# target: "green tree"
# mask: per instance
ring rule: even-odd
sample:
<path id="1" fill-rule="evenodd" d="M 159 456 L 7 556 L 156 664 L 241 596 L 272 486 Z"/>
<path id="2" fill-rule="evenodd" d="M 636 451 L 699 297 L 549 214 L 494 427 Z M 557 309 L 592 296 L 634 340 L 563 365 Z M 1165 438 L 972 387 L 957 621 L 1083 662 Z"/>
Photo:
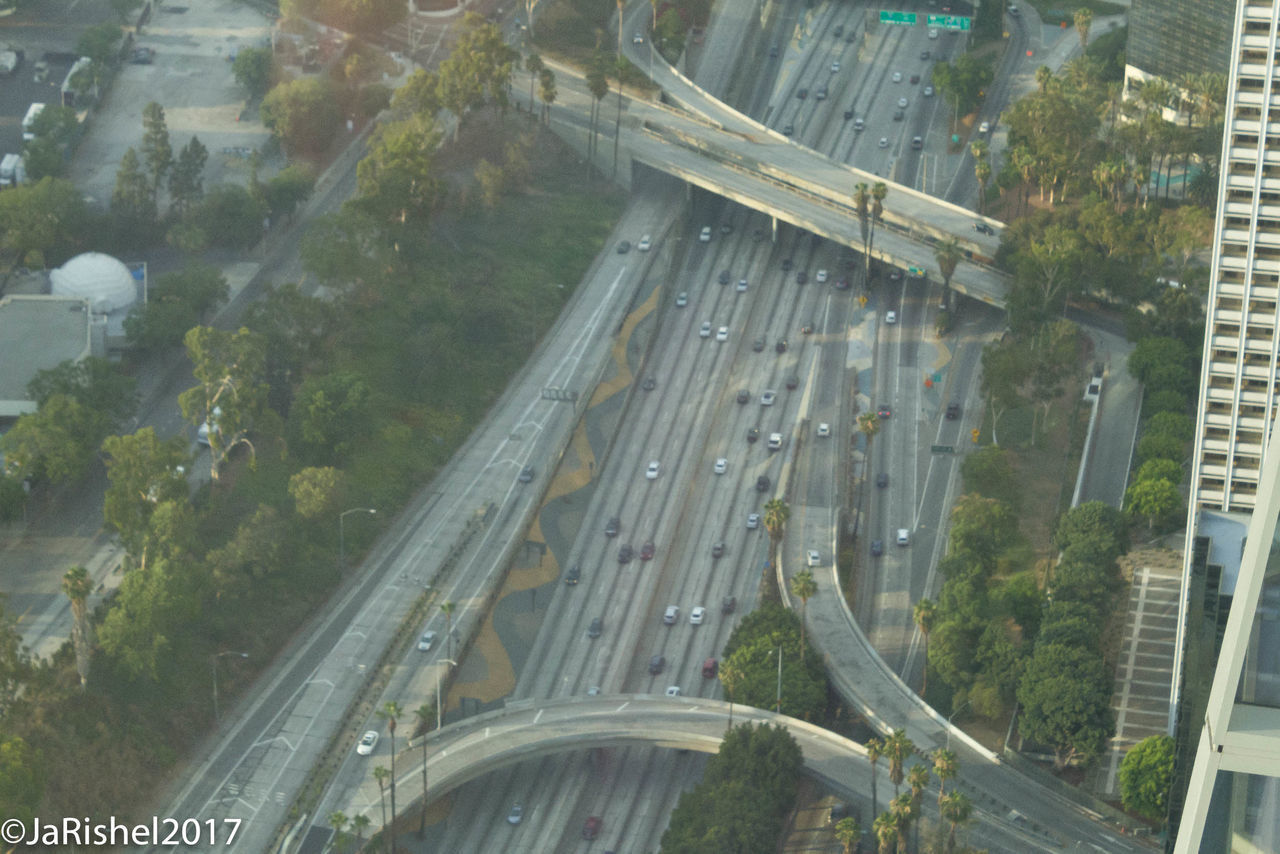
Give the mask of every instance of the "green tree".
<path id="1" fill-rule="evenodd" d="M 212 479 L 217 482 L 220 465 L 230 451 L 242 443 L 254 451 L 248 435 L 265 404 L 266 388 L 262 382 L 265 359 L 265 342 L 262 337 L 243 328 L 234 333 L 205 327 L 195 327 L 186 333 L 184 339 L 197 385 L 179 395 L 179 402 L 184 418 L 197 427 L 215 417 L 217 428 L 209 431 Z"/>
<path id="2" fill-rule="evenodd" d="M 237 184 L 222 184 L 210 189 L 200 204 L 195 214 L 202 223 L 214 245 L 238 249 L 246 249 L 259 242 L 263 233 L 263 223 L 266 212 L 264 204 L 244 187 Z"/>
<path id="3" fill-rule="evenodd" d="M 123 30 L 113 22 L 104 22 L 83 31 L 77 42 L 76 53 L 81 56 L 89 57 L 93 62 L 107 65 L 111 63 L 117 52 L 119 43 L 123 37 Z"/>
<path id="4" fill-rule="evenodd" d="M 543 105 L 542 112 L 544 121 L 550 125 L 551 108 L 556 99 L 558 94 L 554 72 L 548 68 L 543 68 L 539 76 L 539 97 Z"/>
<path id="5" fill-rule="evenodd" d="M 1074 25 L 1080 39 L 1082 52 L 1087 49 L 1089 33 L 1093 17 L 1092 9 L 1084 8 L 1078 8 L 1074 13 Z"/>
<path id="6" fill-rule="evenodd" d="M 396 797 L 396 785 L 397 779 L 395 771 L 396 752 L 395 747 L 395 734 L 397 726 L 397 719 L 402 716 L 402 710 L 398 702 L 388 700 L 376 713 L 379 718 L 386 720 L 391 743 L 391 763 L 389 780 L 390 788 L 391 816 L 391 823 L 386 826 L 389 833 L 389 851 L 396 851 L 396 820 L 397 816 Z"/>
<path id="7" fill-rule="evenodd" d="M 951 526 L 949 541 L 953 551 L 970 553 L 985 565 L 994 566 L 995 559 L 1018 539 L 1018 518 L 1010 506 L 998 500 L 972 495 L 964 495 L 957 501 L 951 513 Z"/>
<path id="8" fill-rule="evenodd" d="M 877 816 L 878 812 L 877 782 L 878 778 L 877 766 L 884 753 L 885 744 L 883 740 L 873 736 L 864 745 L 871 770 L 872 796 L 872 814 Z"/>
<path id="9" fill-rule="evenodd" d="M 927 694 L 928 657 L 929 635 L 931 630 L 937 619 L 937 608 L 935 603 L 927 598 L 923 598 L 915 604 L 913 611 L 914 620 L 921 632 L 924 642 L 925 665 L 922 669 L 923 673 L 921 695 Z"/>
<path id="10" fill-rule="evenodd" d="M 244 600 L 252 594 L 260 581 L 281 568 L 290 549 L 290 531 L 288 521 L 274 506 L 261 505 L 238 525 L 230 539 L 208 553 L 206 560 L 217 598 L 223 601 Z"/>
<path id="11" fill-rule="evenodd" d="M 948 780 L 955 779 L 958 774 L 958 761 L 956 753 L 946 748 L 939 748 L 934 750 L 931 756 L 934 774 L 939 780 L 939 809 L 945 794 L 945 785 Z"/>
<path id="12" fill-rule="evenodd" d="M 908 769 L 907 782 L 910 789 L 910 799 L 911 811 L 913 818 L 918 818 L 921 814 L 923 792 L 929 784 L 929 766 L 922 764 L 915 764 Z M 917 823 L 916 828 L 915 849 L 919 849 L 918 835 L 919 827 Z"/>
<path id="13" fill-rule="evenodd" d="M 148 103 L 143 110 L 143 120 L 144 134 L 141 146 L 143 160 L 151 177 L 152 195 L 154 199 L 162 183 L 169 174 L 174 162 L 174 156 L 163 108 L 155 101 Z"/>
<path id="14" fill-rule="evenodd" d="M 46 177 L 55 178 L 64 177 L 67 170 L 67 163 L 62 151 L 51 139 L 44 137 L 38 137 L 23 144 L 23 162 L 27 182 L 38 181 Z"/>
<path id="15" fill-rule="evenodd" d="M 1179 463 L 1186 457 L 1186 442 L 1167 434 L 1144 434 L 1138 443 L 1137 458 L 1141 465 L 1153 460 L 1162 459 Z"/>
<path id="16" fill-rule="evenodd" d="M 160 351 L 179 345 L 187 331 L 196 326 L 229 298 L 229 286 L 219 269 L 208 265 L 193 264 L 180 271 L 161 274 L 151 284 L 147 303 L 134 306 L 124 323 L 126 337 L 134 346 L 146 351 Z"/>
<path id="17" fill-rule="evenodd" d="M 607 59 L 603 51 L 597 49 L 587 70 L 586 80 L 592 99 L 590 118 L 590 127 L 589 158 L 594 157 L 596 146 L 599 111 L 602 100 L 607 96 L 609 89 Z"/>
<path id="18" fill-rule="evenodd" d="M 261 98 L 269 90 L 274 71 L 273 55 L 270 47 L 242 47 L 237 52 L 231 68 L 236 81 L 247 93 L 250 99 Z"/>
<path id="19" fill-rule="evenodd" d="M 1150 337 L 1139 340 L 1127 358 L 1127 368 L 1132 375 L 1144 384 L 1150 384 L 1162 367 L 1170 366 L 1189 368 L 1193 362 L 1193 356 L 1185 344 L 1177 339 L 1166 337 Z"/>
<path id="20" fill-rule="evenodd" d="M 6 595 L 0 592 L 0 716 L 10 714 L 18 700 L 25 692 L 33 672 L 30 657 L 21 636 L 14 627 L 13 622 L 5 613 L 4 606 Z M 9 799 L 3 787 L 8 775 L 0 769 L 0 800 Z M 7 806 L 0 802 L 0 807 Z M 7 816 L 13 812 L 6 812 Z"/>
<path id="21" fill-rule="evenodd" d="M 803 569 L 792 577 L 790 584 L 790 592 L 802 600 L 802 607 L 800 624 L 801 632 L 801 660 L 804 661 L 806 645 L 805 640 L 805 615 L 807 611 L 807 602 L 817 591 L 817 585 L 812 573 L 807 569 Z"/>
<path id="22" fill-rule="evenodd" d="M 46 772 L 42 754 L 33 748 L 21 737 L 15 734 L 0 736 L 0 814 L 28 824 L 35 816 L 36 811 L 44 796 Z"/>
<path id="23" fill-rule="evenodd" d="M 157 213 L 152 185 L 133 147 L 127 149 L 120 163 L 111 200 L 111 213 L 121 240 L 134 247 L 146 246 L 153 238 Z"/>
<path id="24" fill-rule="evenodd" d="M 1098 538 L 1106 547 L 1114 560 L 1128 550 L 1127 527 L 1123 513 L 1099 500 L 1083 503 L 1065 513 L 1059 520 L 1054 532 L 1053 545 L 1060 550 L 1064 551 L 1077 541 L 1093 541 Z"/>
<path id="25" fill-rule="evenodd" d="M 441 136 L 431 116 L 416 116 L 407 120 L 380 125 L 370 142 L 369 153 L 357 166 L 357 176 L 360 198 L 358 205 L 381 224 L 426 223 L 438 209 L 445 196 L 445 186 L 436 168 L 436 158 Z"/>
<path id="26" fill-rule="evenodd" d="M 1075 758 L 1089 759 L 1099 754 L 1114 731 L 1110 700 L 1112 679 L 1100 654 L 1095 651 L 1056 644 L 1038 644 L 1016 692 L 1021 709 L 1020 728 L 1023 735 L 1055 750 L 1055 769 L 1060 770 Z"/>
<path id="27" fill-rule="evenodd" d="M 189 489 L 184 470 L 191 465 L 191 456 L 183 439 L 179 435 L 160 440 L 151 427 L 145 427 L 132 434 L 107 436 L 103 441 L 102 448 L 109 484 L 104 494 L 103 513 L 105 525 L 118 534 L 127 553 L 136 562 L 140 561 L 154 510 L 162 502 L 187 500 Z"/>
<path id="28" fill-rule="evenodd" d="M 23 477 L 44 478 L 56 483 L 75 481 L 87 472 L 100 442 L 109 430 L 109 419 L 102 413 L 81 404 L 73 396 L 53 395 L 35 412 L 20 416 L 8 433 L 0 438 L 0 448 L 4 452 L 10 473 Z"/>
<path id="29" fill-rule="evenodd" d="M 1020 499 L 1019 483 L 1008 452 L 998 446 L 988 445 L 964 456 L 961 466 L 964 488 L 968 491 L 985 497 L 1002 501 L 1011 506 L 1016 506 Z"/>
<path id="30" fill-rule="evenodd" d="M 286 152 L 295 155 L 316 156 L 326 150 L 337 133 L 341 118 L 334 92 L 326 78 L 300 78 L 277 85 L 264 97 L 260 110 L 263 124 L 279 139 Z"/>
<path id="31" fill-rule="evenodd" d="M 909 738 L 904 729 L 898 729 L 885 739 L 884 746 L 884 753 L 889 762 L 889 777 L 895 788 L 895 800 L 900 794 L 900 787 L 905 775 L 905 761 L 917 752 L 914 744 Z"/>
<path id="32" fill-rule="evenodd" d="M 852 854 L 862 835 L 862 828 L 857 818 L 852 816 L 847 816 L 837 821 L 833 829 L 834 835 L 843 848 L 843 854 Z"/>
<path id="33" fill-rule="evenodd" d="M 351 371 L 309 375 L 298 390 L 291 412 L 291 417 L 297 420 L 303 450 L 308 459 L 327 461 L 337 460 L 348 454 L 368 431 L 371 388 L 364 378 Z"/>
<path id="34" fill-rule="evenodd" d="M 77 361 L 66 360 L 53 368 L 38 371 L 27 386 L 28 394 L 41 406 L 54 395 L 65 395 L 75 399 L 81 404 L 105 415 L 110 429 L 116 429 L 134 415 L 138 404 L 137 382 L 134 378 L 125 374 L 113 363 L 101 358 L 91 356 Z"/>
<path id="35" fill-rule="evenodd" d="M 942 301 L 943 305 L 949 308 L 951 304 L 950 295 L 950 281 L 962 257 L 958 241 L 954 238 L 948 238 L 939 244 L 935 250 L 934 256 L 943 278 L 943 292 Z"/>
<path id="36" fill-rule="evenodd" d="M 208 157 L 208 151 L 197 137 L 193 136 L 180 151 L 169 175 L 169 192 L 172 211 L 179 216 L 186 214 L 203 196 L 203 173 Z"/>
<path id="37" fill-rule="evenodd" d="M 158 557 L 126 574 L 120 584 L 114 602 L 100 628 L 99 637 L 102 648 L 129 679 L 161 683 L 173 675 L 179 664 L 179 657 L 174 654 L 200 616 L 200 592 L 189 563 L 164 557 Z"/>
<path id="38" fill-rule="evenodd" d="M 1172 785 L 1175 749 L 1175 740 L 1167 735 L 1153 735 L 1143 739 L 1128 750 L 1121 764 L 1118 777 L 1121 799 L 1125 809 L 1139 814 L 1150 820 L 1163 822 L 1168 808 L 1168 796 Z"/>
<path id="39" fill-rule="evenodd" d="M 889 811 L 876 816 L 873 827 L 878 843 L 879 854 L 892 854 L 900 843 L 900 834 L 898 821 Z"/>
<path id="40" fill-rule="evenodd" d="M 62 580 L 62 590 L 70 602 L 73 619 L 71 638 L 76 660 L 76 667 L 80 680 L 81 691 L 85 689 L 90 669 L 92 650 L 92 630 L 87 607 L 87 599 L 93 589 L 93 580 L 83 566 L 74 566 L 65 573 Z"/>
<path id="41" fill-rule="evenodd" d="M 142 6 L 144 0 L 110 0 L 110 5 L 112 9 L 118 16 L 122 24 L 127 23 L 131 15 Z"/>
<path id="42" fill-rule="evenodd" d="M 764 508 L 763 522 L 770 538 L 769 561 L 770 566 L 776 565 L 777 550 L 784 533 L 785 526 L 790 517 L 790 506 L 780 498 L 774 498 L 765 503 Z"/>
<path id="43" fill-rule="evenodd" d="M 299 205 L 306 201 L 312 193 L 315 185 L 316 176 L 313 168 L 306 164 L 289 164 L 266 183 L 264 194 L 268 212 L 274 221 L 291 217 Z"/>
<path id="44" fill-rule="evenodd" d="M 1027 376 L 1028 366 L 1021 349 L 1015 341 L 1009 340 L 984 346 L 982 353 L 981 390 L 992 416 L 992 443 L 998 445 L 997 430 L 1000 417 L 1007 411 L 1020 405 L 1022 401 L 1019 388 Z"/>
<path id="45" fill-rule="evenodd" d="M 498 26 L 475 13 L 469 12 L 464 16 L 457 42 L 447 59 L 440 63 L 438 72 L 440 101 L 456 116 L 455 140 L 462 124 L 470 112 L 491 104 L 504 112 L 508 104 L 508 90 L 519 55 L 506 43 Z M 543 68 L 539 75 L 550 73 L 549 69 Z"/>
<path id="46" fill-rule="evenodd" d="M 1153 531 L 1157 522 L 1169 518 L 1182 509 L 1182 497 L 1177 485 L 1170 481 L 1162 479 L 1138 480 L 1131 484 L 1126 492 L 1126 506 L 1135 514 L 1148 520 L 1149 531 Z"/>
<path id="47" fill-rule="evenodd" d="M 976 671 L 976 663 L 974 657 L 975 639 L 973 630 L 959 619 L 945 619 L 940 621 L 932 633 L 927 665 L 937 677 L 954 689 L 967 688 L 973 681 Z"/>
<path id="48" fill-rule="evenodd" d="M 289 482 L 289 491 L 294 500 L 298 514 L 307 519 L 325 518 L 337 512 L 336 504 L 342 488 L 342 472 L 332 467 L 306 467 L 292 475 Z"/>
<path id="49" fill-rule="evenodd" d="M 948 824 L 949 829 L 945 847 L 946 854 L 951 854 L 955 849 L 956 838 L 958 827 L 969 822 L 972 812 L 972 805 L 968 797 L 959 791 L 953 791 L 940 800 L 940 812 L 942 817 Z"/>

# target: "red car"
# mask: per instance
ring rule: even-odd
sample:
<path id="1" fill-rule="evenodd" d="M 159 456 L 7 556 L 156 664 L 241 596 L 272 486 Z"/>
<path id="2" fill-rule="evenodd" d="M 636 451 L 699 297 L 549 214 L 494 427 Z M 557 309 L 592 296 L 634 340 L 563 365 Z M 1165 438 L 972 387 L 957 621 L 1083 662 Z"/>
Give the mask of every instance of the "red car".
<path id="1" fill-rule="evenodd" d="M 652 559 L 655 553 L 655 544 L 650 540 L 649 542 L 644 543 L 640 552 L 640 559 L 644 561 Z"/>
<path id="2" fill-rule="evenodd" d="M 589 840 L 594 840 L 598 835 L 602 825 L 602 819 L 598 816 L 590 816 L 585 821 L 582 832 L 582 838 Z"/>
<path id="3" fill-rule="evenodd" d="M 889 406 L 881 406 L 877 411 L 878 417 L 882 419 L 886 419 L 891 417 L 891 410 Z"/>

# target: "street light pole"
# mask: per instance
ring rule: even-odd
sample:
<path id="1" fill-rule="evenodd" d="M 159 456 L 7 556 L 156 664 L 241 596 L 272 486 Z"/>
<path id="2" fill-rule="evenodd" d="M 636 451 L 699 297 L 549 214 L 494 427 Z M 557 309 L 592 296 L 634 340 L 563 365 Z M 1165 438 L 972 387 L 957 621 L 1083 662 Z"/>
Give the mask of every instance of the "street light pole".
<path id="1" fill-rule="evenodd" d="M 248 659 L 249 653 L 234 651 L 225 651 L 211 655 L 212 689 L 213 704 L 215 716 L 215 723 L 220 719 L 218 695 L 218 672 L 217 663 L 219 658 L 228 655 L 236 655 L 243 659 Z"/>
<path id="2" fill-rule="evenodd" d="M 950 750 L 951 732 L 951 722 L 955 715 L 956 715 L 970 705 L 971 700 L 968 699 L 959 707 L 953 710 L 953 712 L 947 717 L 947 734 L 946 749 Z"/>
<path id="3" fill-rule="evenodd" d="M 375 508 L 353 508 L 339 513 L 339 531 L 340 535 L 339 550 L 339 572 L 345 571 L 345 550 L 344 521 L 346 516 L 352 513 L 363 512 L 373 516 L 377 512 Z"/>
<path id="4" fill-rule="evenodd" d="M 442 727 L 442 711 L 443 699 L 441 696 L 441 688 L 440 671 L 437 667 L 436 674 L 436 688 L 437 716 L 437 731 Z M 457 666 L 457 662 L 450 659 L 442 659 L 437 663 L 449 665 L 455 667 Z"/>
<path id="5" fill-rule="evenodd" d="M 775 712 L 781 714 L 781 691 L 782 669 L 782 652 L 783 648 L 780 644 L 775 650 L 771 650 L 770 655 L 776 650 L 778 657 L 776 700 Z"/>

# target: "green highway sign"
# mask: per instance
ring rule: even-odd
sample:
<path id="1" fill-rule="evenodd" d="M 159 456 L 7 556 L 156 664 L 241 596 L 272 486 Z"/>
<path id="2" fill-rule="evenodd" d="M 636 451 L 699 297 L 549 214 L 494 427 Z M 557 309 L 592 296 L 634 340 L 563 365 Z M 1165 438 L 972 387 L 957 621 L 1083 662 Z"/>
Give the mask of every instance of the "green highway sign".
<path id="1" fill-rule="evenodd" d="M 913 277 L 918 278 L 923 278 L 926 274 L 925 269 L 913 265 L 908 267 L 908 274 Z"/>
<path id="2" fill-rule="evenodd" d="M 971 18 L 967 16 L 958 16 L 934 14 L 927 15 L 927 22 L 928 26 L 965 31 L 971 30 Z"/>
<path id="3" fill-rule="evenodd" d="M 907 25 L 915 25 L 917 21 L 917 17 L 916 13 L 898 11 L 884 10 L 880 10 L 879 15 L 879 19 L 880 23 L 898 24 Z"/>
<path id="4" fill-rule="evenodd" d="M 946 445 L 931 445 L 931 452 L 937 454 L 947 454 L 954 453 L 954 446 Z"/>

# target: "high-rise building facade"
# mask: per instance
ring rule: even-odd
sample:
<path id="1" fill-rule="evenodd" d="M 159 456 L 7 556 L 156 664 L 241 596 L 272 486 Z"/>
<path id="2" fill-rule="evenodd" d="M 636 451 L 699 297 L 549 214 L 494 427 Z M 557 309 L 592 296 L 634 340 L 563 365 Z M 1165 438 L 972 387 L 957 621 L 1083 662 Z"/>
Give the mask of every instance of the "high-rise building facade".
<path id="1" fill-rule="evenodd" d="M 1132 0 L 1128 15 L 1129 31 L 1126 46 L 1126 65 L 1146 77 L 1158 77 L 1176 84 L 1187 76 L 1209 72 L 1226 73 L 1232 36 L 1231 25 L 1234 16 L 1235 0 Z"/>
<path id="2" fill-rule="evenodd" d="M 1174 727 L 1180 750 L 1171 805 L 1171 845 L 1178 854 L 1280 851 L 1280 539 L 1280 443 L 1272 442 L 1280 378 L 1280 104 L 1280 0 L 1239 0 L 1228 21 L 1233 21 L 1225 127 L 1188 520 L 1189 533 L 1175 664 Z M 1172 10 L 1182 2 L 1161 2 Z"/>

